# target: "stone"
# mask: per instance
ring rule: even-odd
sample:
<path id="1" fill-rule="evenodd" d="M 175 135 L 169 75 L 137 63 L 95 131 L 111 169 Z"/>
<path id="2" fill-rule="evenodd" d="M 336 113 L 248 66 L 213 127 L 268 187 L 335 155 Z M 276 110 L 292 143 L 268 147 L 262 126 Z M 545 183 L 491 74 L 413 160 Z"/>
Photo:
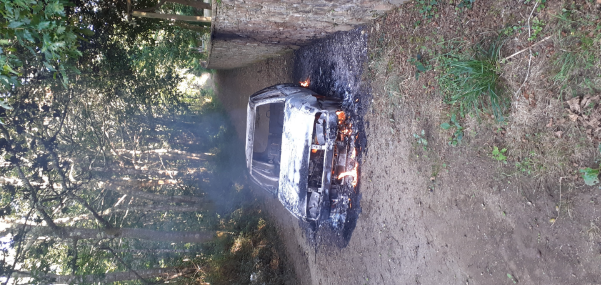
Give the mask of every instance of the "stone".
<path id="1" fill-rule="evenodd" d="M 372 20 L 374 15 L 393 8 L 401 4 L 405 0 L 303 0 L 300 4 L 298 0 L 222 0 L 220 4 L 215 4 L 212 9 L 213 19 L 213 34 L 211 42 L 208 46 L 208 56 L 206 68 L 227 69 L 242 67 L 267 58 L 280 55 L 291 50 L 310 43 L 314 39 L 321 38 L 338 31 L 347 31 L 358 25 L 364 24 Z"/>

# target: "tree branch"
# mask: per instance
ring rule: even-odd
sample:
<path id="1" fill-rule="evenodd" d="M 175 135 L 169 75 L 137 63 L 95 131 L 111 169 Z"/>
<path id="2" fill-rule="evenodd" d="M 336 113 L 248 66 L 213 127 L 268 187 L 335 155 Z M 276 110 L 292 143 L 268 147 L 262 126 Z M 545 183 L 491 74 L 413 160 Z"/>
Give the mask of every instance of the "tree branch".
<path id="1" fill-rule="evenodd" d="M 211 17 L 195 16 L 189 16 L 169 14 L 165 14 L 151 13 L 138 11 L 134 11 L 133 10 L 132 15 L 138 17 L 150 18 L 168 20 L 176 20 L 196 22 L 211 22 Z"/>
<path id="2" fill-rule="evenodd" d="M 105 250 L 110 251 L 117 260 L 124 265 L 127 269 L 135 274 L 139 279 L 141 281 L 146 284 L 153 284 L 155 283 L 151 282 L 148 281 L 137 273 L 138 272 L 133 269 L 132 269 L 130 265 L 122 260 L 114 251 L 113 249 L 108 246 L 105 246 L 100 248 L 101 250 Z"/>
<path id="3" fill-rule="evenodd" d="M 64 233 L 61 228 L 56 225 L 53 221 L 51 217 L 47 214 L 45 210 L 39 201 L 37 196 L 37 192 L 31 184 L 29 180 L 25 175 L 21 167 L 19 160 L 14 152 L 11 148 L 7 148 L 7 152 L 11 155 L 15 157 L 15 167 L 17 170 L 19 178 L 23 183 L 25 187 L 30 193 L 32 199 L 33 207 L 41 214 L 44 221 L 58 234 L 62 237 Z M 10 136 L 6 128 L 2 125 L 0 125 L 0 132 L 4 135 L 6 140 L 10 142 Z"/>
<path id="4" fill-rule="evenodd" d="M 90 211 L 95 218 L 103 225 L 105 229 L 110 229 L 114 227 L 95 211 L 86 201 L 81 198 L 77 196 L 70 190 L 66 184 L 66 179 L 67 179 L 65 174 L 62 170 L 59 165 L 58 157 L 54 150 L 49 150 L 53 158 L 53 162 L 55 163 L 57 171 L 61 177 L 61 182 L 60 180 L 61 185 L 67 194 L 68 195 L 82 205 L 89 211 Z"/>
<path id="5" fill-rule="evenodd" d="M 69 263 L 70 263 L 72 274 L 75 275 L 77 270 L 77 264 L 78 252 L 77 247 L 78 239 L 73 239 L 73 257 Z"/>

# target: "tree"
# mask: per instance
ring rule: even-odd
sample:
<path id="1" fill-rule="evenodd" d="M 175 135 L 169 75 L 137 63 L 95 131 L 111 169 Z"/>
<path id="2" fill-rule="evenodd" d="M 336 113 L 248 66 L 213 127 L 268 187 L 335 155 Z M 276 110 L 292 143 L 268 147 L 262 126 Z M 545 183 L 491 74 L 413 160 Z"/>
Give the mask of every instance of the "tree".
<path id="1" fill-rule="evenodd" d="M 209 17 L 195 16 L 190 16 L 170 14 L 164 14 L 145 12 L 137 11 L 133 11 L 132 14 L 133 16 L 140 17 L 156 19 L 175 20 L 183 21 L 198 22 L 211 22 L 211 18 Z"/>
<path id="2" fill-rule="evenodd" d="M 226 194 L 242 190 L 237 183 L 243 176 L 223 164 L 232 153 L 224 149 L 234 132 L 215 108 L 194 109 L 194 97 L 186 96 L 178 86 L 185 83 L 183 75 L 200 73 L 199 61 L 203 55 L 189 52 L 198 46 L 199 33 L 158 19 L 126 20 L 126 1 L 96 1 L 80 0 L 71 5 L 61 1 L 63 11 L 51 20 L 71 23 L 73 27 L 89 27 L 95 33 L 78 37 L 75 41 L 82 55 L 57 64 L 70 63 L 74 68 L 52 71 L 42 63 L 18 66 L 22 71 L 22 84 L 12 84 L 5 95 L 13 110 L 0 109 L 0 117 L 5 117 L 6 125 L 0 127 L 0 176 L 3 182 L 0 193 L 0 219 L 12 225 L 3 233 L 10 239 L 0 260 L 4 280 L 25 276 L 64 278 L 68 282 L 101 281 L 120 272 L 136 272 L 140 274 L 160 264 L 180 266 L 184 260 L 207 247 L 217 247 L 214 238 L 228 239 L 234 227 L 224 214 L 223 203 L 239 203 Z M 22 64 L 47 59 L 43 53 L 34 56 L 23 44 L 16 51 Z M 194 16 L 193 8 L 168 2 L 160 7 L 162 13 L 172 13 L 178 9 Z M 157 2 L 141 0 L 134 3 L 137 9 L 148 7 Z M 42 0 L 45 8 L 55 0 Z M 22 8 L 22 13 L 34 12 Z"/>
<path id="3" fill-rule="evenodd" d="M 187 0 L 160 0 L 156 5 L 150 8 L 144 9 L 141 11 L 154 11 L 161 7 L 165 2 L 177 3 L 180 4 L 188 6 L 193 7 L 200 10 L 205 9 L 211 9 L 211 4 L 209 3 L 205 3 L 201 1 Z"/>
<path id="4" fill-rule="evenodd" d="M 24 77 L 29 77 L 33 74 L 50 72 L 61 77 L 63 84 L 68 85 L 68 69 L 77 72 L 74 62 L 83 54 L 78 50 L 80 40 L 94 33 L 90 30 L 71 23 L 65 13 L 64 7 L 67 2 L 60 0 L 0 0 L 0 36 L 0 46 L 5 46 L 5 48 L 0 47 L 0 61 L 2 68 L 0 72 L 1 92 L 5 92 L 20 84 Z"/>
<path id="5" fill-rule="evenodd" d="M 115 238 L 133 238 L 154 241 L 162 241 L 174 243 L 200 243 L 212 240 L 215 232 L 211 231 L 181 232 L 172 232 L 151 230 L 147 229 L 131 228 L 125 228 L 113 227 L 101 229 L 80 228 L 54 225 L 50 226 L 30 225 L 24 225 L 28 234 L 36 238 L 49 237 L 56 237 L 62 239 L 70 239 L 74 240 L 91 239 L 99 240 Z M 13 227 L 8 228 L 3 234 L 18 230 L 19 224 L 13 224 Z"/>
<path id="6" fill-rule="evenodd" d="M 65 284 L 76 284 L 100 282 L 105 283 L 141 279 L 147 279 L 155 277 L 163 277 L 167 280 L 181 274 L 189 274 L 190 272 L 194 272 L 194 269 L 162 268 L 154 268 L 152 269 L 148 269 L 123 272 L 114 272 L 101 275 L 87 275 L 83 276 L 77 275 L 38 274 L 30 272 L 16 271 L 12 274 L 14 278 L 32 278 L 39 282 L 43 282 Z"/>

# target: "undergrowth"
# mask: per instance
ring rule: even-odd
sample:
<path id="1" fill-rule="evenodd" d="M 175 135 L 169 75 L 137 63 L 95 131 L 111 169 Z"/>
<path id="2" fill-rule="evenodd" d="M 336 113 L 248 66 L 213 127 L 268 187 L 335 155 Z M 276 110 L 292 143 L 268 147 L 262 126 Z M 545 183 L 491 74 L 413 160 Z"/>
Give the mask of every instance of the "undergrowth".
<path id="1" fill-rule="evenodd" d="M 553 81 L 560 86 L 560 95 L 568 91 L 574 96 L 582 92 L 589 92 L 601 88 L 601 68 L 599 70 L 601 45 L 599 45 L 601 29 L 601 23 L 598 23 L 599 16 L 586 15 L 584 18 L 579 11 L 563 8 L 562 13 L 557 16 L 558 26 L 556 33 L 559 49 L 553 61 Z"/>
<path id="2" fill-rule="evenodd" d="M 447 103 L 458 107 L 461 115 L 472 114 L 478 116 L 483 112 L 491 112 L 498 121 L 503 121 L 503 113 L 507 107 L 509 102 L 503 95 L 503 88 L 500 79 L 500 69 L 498 61 L 499 50 L 502 45 L 499 41 L 493 41 L 486 50 L 481 45 L 475 46 L 475 52 L 471 55 L 466 55 L 454 50 L 438 58 L 442 69 L 441 74 L 438 79 L 440 86 L 445 94 Z"/>
<path id="3" fill-rule="evenodd" d="M 203 264 L 204 281 L 213 284 L 282 284 L 295 279 L 294 273 L 285 266 L 286 258 L 277 234 L 275 227 L 263 219 L 263 215 L 259 210 L 252 208 L 246 209 L 242 208 L 236 211 L 225 219 L 221 226 L 225 233 L 213 242 L 205 244 L 204 253 L 195 259 L 196 264 Z"/>

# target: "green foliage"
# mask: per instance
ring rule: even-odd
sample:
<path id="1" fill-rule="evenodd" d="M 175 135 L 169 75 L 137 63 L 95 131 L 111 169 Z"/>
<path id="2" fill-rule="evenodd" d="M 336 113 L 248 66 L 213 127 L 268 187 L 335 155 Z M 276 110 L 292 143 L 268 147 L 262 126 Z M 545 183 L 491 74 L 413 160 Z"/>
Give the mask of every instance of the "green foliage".
<path id="1" fill-rule="evenodd" d="M 66 0 L 0 0 L 0 46 L 0 64 L 2 68 L 0 74 L 1 90 L 8 90 L 21 83 L 18 79 L 29 74 L 36 69 L 42 69 L 53 74 L 53 78 L 60 77 L 62 82 L 66 86 L 69 82 L 68 71 L 78 72 L 74 62 L 83 54 L 78 50 L 79 40 L 94 33 L 90 30 L 76 26 L 66 17 L 65 6 L 70 5 Z"/>
<path id="2" fill-rule="evenodd" d="M 258 209 L 249 208 L 238 210 L 228 217 L 229 222 L 225 227 L 240 234 L 227 236 L 217 240 L 213 243 L 205 245 L 204 250 L 205 254 L 201 262 L 207 265 L 205 281 L 214 284 L 248 284 L 250 278 L 255 281 L 250 283 L 265 284 L 283 284 L 294 278 L 293 271 L 287 269 L 284 265 L 286 261 L 283 249 L 275 227 L 266 221 Z"/>
<path id="3" fill-rule="evenodd" d="M 542 11 L 545 7 L 545 5 L 547 1 L 545 0 L 538 0 L 534 2 L 538 2 L 540 4 L 536 7 L 536 11 L 538 12 Z M 525 4 L 527 4 L 531 3 L 532 0 L 525 0 L 524 3 Z"/>
<path id="4" fill-rule="evenodd" d="M 534 166 L 534 163 L 530 157 L 526 157 L 520 162 L 516 162 L 515 165 L 518 170 L 526 174 L 530 175 L 536 170 Z"/>
<path id="5" fill-rule="evenodd" d="M 494 159 L 500 162 L 506 163 L 507 157 L 505 154 L 507 151 L 506 147 L 500 150 L 499 150 L 497 146 L 494 146 L 493 150 L 491 154 L 493 159 Z"/>
<path id="6" fill-rule="evenodd" d="M 511 36 L 523 30 L 523 27 L 521 26 L 514 25 L 510 25 L 501 30 L 501 34 L 507 37 Z"/>
<path id="7" fill-rule="evenodd" d="M 511 274 L 507 273 L 507 275 L 508 279 L 510 279 L 515 285 L 517 282 L 517 281 Z"/>
<path id="8" fill-rule="evenodd" d="M 169 22 L 145 19 L 128 22 L 125 17 L 126 1 L 77 1 L 77 7 L 61 0 L 0 0 L 0 49 L 3 85 L 0 93 L 7 94 L 12 110 L 0 109 L 0 116 L 6 115 L 6 125 L 0 127 L 0 155 L 12 164 L 0 169 L 3 177 L 18 177 L 17 165 L 21 166 L 24 181 L 51 181 L 58 184 L 66 180 L 68 190 L 50 191 L 39 183 L 33 183 L 32 190 L 22 186 L 3 186 L 0 199 L 0 215 L 14 220 L 23 219 L 33 228 L 46 221 L 40 212 L 44 212 L 53 220 L 69 220 L 65 225 L 85 229 L 104 227 L 83 205 L 84 201 L 113 227 L 179 232 L 217 229 L 224 220 L 217 218 L 214 208 L 226 213 L 248 200 L 246 192 L 232 176 L 243 177 L 237 169 L 229 169 L 227 180 L 220 173 L 225 166 L 216 167 L 211 155 L 223 158 L 222 152 L 237 157 L 231 150 L 233 129 L 216 103 L 200 104 L 207 96 L 189 91 L 183 99 L 182 83 L 188 90 L 201 88 L 188 84 L 204 71 L 200 66 L 201 53 L 196 52 L 198 33 L 171 26 Z M 174 266 L 200 251 L 200 245 L 127 238 L 94 240 L 59 238 L 56 232 L 45 232 L 48 238 L 38 239 L 39 232 L 15 225 L 10 230 L 12 241 L 7 250 L 13 251 L 16 267 L 35 275 L 37 284 L 50 284 L 47 274 L 86 276 L 98 281 L 111 272 L 128 271 L 127 265 L 136 270 Z M 197 211 L 178 212 L 187 205 L 141 199 L 130 200 L 117 191 L 97 188 L 96 184 L 127 180 L 159 182 L 159 186 L 129 187 L 136 190 L 167 197 L 187 195 L 207 201 L 192 208 Z M 143 210 L 125 210 L 116 205 L 150 209 L 166 206 L 174 206 L 160 213 Z M 133 2 L 137 9 L 155 5 L 156 1 L 141 0 Z M 176 158 L 152 156 L 165 150 L 177 153 Z M 219 198 L 225 193 L 238 193 L 238 197 Z M 186 155 L 207 157 L 201 160 L 189 159 Z M 3 274 L 12 270 L 12 262 L 5 267 Z M 82 201 L 67 196 L 67 192 L 78 196 Z M 113 248 L 118 257 L 106 250 L 101 248 Z M 177 184 L 161 183 L 176 178 Z M 134 280 L 118 284 L 141 284 Z M 53 160 L 53 152 L 59 157 L 57 165 Z M 147 165 L 142 171 L 136 166 Z"/>
<path id="9" fill-rule="evenodd" d="M 475 0 L 460 0 L 457 6 L 457 8 L 462 9 L 471 9 Z"/>
<path id="10" fill-rule="evenodd" d="M 415 77 L 417 81 L 419 78 L 419 74 L 426 71 L 430 70 L 430 66 L 422 64 L 422 57 L 419 53 L 418 56 L 415 58 L 410 58 L 409 61 L 412 64 L 416 67 Z"/>
<path id="11" fill-rule="evenodd" d="M 599 175 L 601 167 L 600 165 L 600 168 L 594 168 L 596 169 L 590 168 L 581 169 L 579 170 L 582 174 L 582 176 L 586 185 L 593 186 L 599 183 Z"/>
<path id="12" fill-rule="evenodd" d="M 421 135 L 415 134 L 413 134 L 414 137 L 417 141 L 417 143 L 423 146 L 424 150 L 428 149 L 427 148 L 428 143 L 426 138 L 425 137 L 425 132 L 423 129 L 421 132 Z"/>
<path id="13" fill-rule="evenodd" d="M 532 20 L 531 27 L 531 31 L 532 29 L 531 36 L 527 39 L 530 41 L 532 41 L 536 39 L 539 34 L 543 29 L 545 25 L 546 24 L 542 21 L 537 18 L 539 17 L 534 17 Z"/>
<path id="14" fill-rule="evenodd" d="M 601 165 L 599 165 L 599 168 L 592 168 L 588 167 L 584 169 L 580 169 L 579 171 L 581 174 L 586 185 L 593 186 L 599 183 L 599 175 L 601 171 Z M 601 144 L 599 144 L 597 149 L 601 154 Z"/>
<path id="15" fill-rule="evenodd" d="M 456 146 L 461 143 L 464 134 L 463 129 L 464 129 L 459 123 L 457 120 L 456 114 L 451 114 L 450 124 L 447 122 L 441 124 L 441 128 L 445 130 L 447 130 L 453 127 L 455 128 L 455 131 L 451 137 L 449 143 L 449 145 L 454 146 Z"/>
<path id="16" fill-rule="evenodd" d="M 417 0 L 416 2 L 419 13 L 422 14 L 424 19 L 429 19 L 436 18 L 439 16 L 436 14 L 438 11 L 438 1 L 434 0 Z"/>
<path id="17" fill-rule="evenodd" d="M 477 116 L 485 110 L 490 110 L 498 121 L 503 121 L 503 113 L 508 104 L 508 100 L 503 95 L 503 89 L 500 82 L 500 70 L 498 62 L 498 56 L 501 45 L 493 41 L 487 50 L 477 47 L 474 56 L 467 56 L 453 51 L 445 55 L 440 57 L 441 66 L 442 72 L 438 80 L 440 85 L 447 97 L 447 103 L 459 106 L 460 114 L 464 116 L 469 113 L 475 114 Z"/>

